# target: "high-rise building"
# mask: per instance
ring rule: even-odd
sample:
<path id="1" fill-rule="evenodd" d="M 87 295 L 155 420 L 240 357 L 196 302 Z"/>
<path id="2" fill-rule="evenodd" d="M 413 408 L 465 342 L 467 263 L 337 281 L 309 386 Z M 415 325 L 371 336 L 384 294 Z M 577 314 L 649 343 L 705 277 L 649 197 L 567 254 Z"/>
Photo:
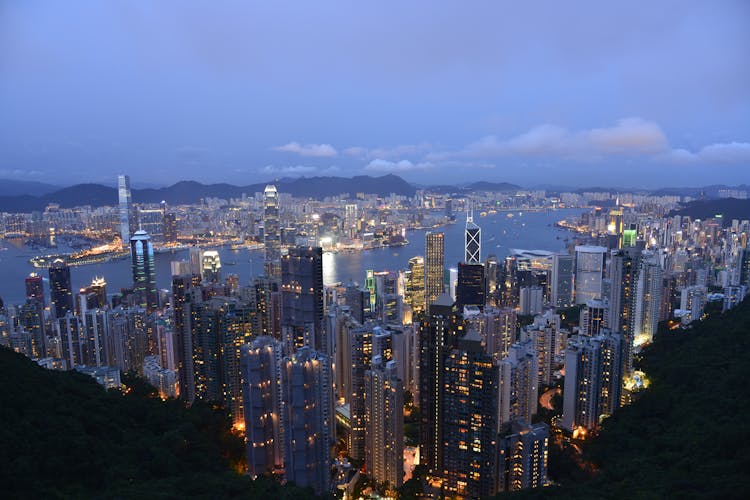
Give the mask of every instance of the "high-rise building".
<path id="1" fill-rule="evenodd" d="M 137 303 L 140 307 L 145 308 L 148 312 L 152 312 L 158 308 L 158 293 L 156 287 L 154 252 L 150 237 L 147 232 L 140 230 L 135 232 L 130 240 L 131 252 L 131 261 L 133 281 L 133 289 Z"/>
<path id="2" fill-rule="evenodd" d="M 553 254 L 552 273 L 550 288 L 551 291 L 550 298 L 551 303 L 556 307 L 561 308 L 570 307 L 573 303 L 573 280 L 574 260 L 573 256 L 565 254 Z"/>
<path id="3" fill-rule="evenodd" d="M 45 305 L 45 299 L 42 276 L 36 273 L 32 273 L 25 279 L 26 297 L 27 299 L 37 301 L 44 305 Z"/>
<path id="4" fill-rule="evenodd" d="M 318 495 L 329 491 L 330 467 L 329 463 L 332 414 L 330 358 L 305 346 L 283 360 L 281 372 L 281 425 L 283 436 L 282 440 L 284 448 L 284 476 L 287 481 L 292 481 L 299 487 L 311 487 Z"/>
<path id="5" fill-rule="evenodd" d="M 403 477 L 403 451 L 404 443 L 403 432 L 404 428 L 403 415 L 403 384 L 397 373 L 396 361 L 385 361 L 382 355 L 373 356 L 371 368 L 365 372 L 365 385 L 367 418 L 366 447 L 366 466 L 369 476 L 380 484 L 388 484 L 390 490 L 394 490 L 402 485 Z"/>
<path id="6" fill-rule="evenodd" d="M 647 252 L 643 252 L 639 265 L 638 275 L 636 284 L 635 303 L 633 310 L 633 334 L 635 346 L 651 342 L 657 330 L 659 321 L 663 280 L 662 270 L 656 255 Z"/>
<path id="7" fill-rule="evenodd" d="M 41 301 L 31 298 L 27 298 L 26 303 L 21 307 L 19 312 L 20 326 L 30 335 L 31 347 L 31 351 L 29 355 L 36 358 L 42 358 L 46 356 L 48 342 L 46 334 L 44 312 L 44 306 Z"/>
<path id="8" fill-rule="evenodd" d="M 275 185 L 267 185 L 264 192 L 264 211 L 263 215 L 264 227 L 264 273 L 270 278 L 280 280 L 280 260 L 281 256 L 280 225 L 279 196 Z"/>
<path id="9" fill-rule="evenodd" d="M 292 247 L 281 259 L 282 328 L 282 336 L 287 353 L 306 345 L 321 353 L 329 353 L 330 346 L 326 345 L 326 339 L 323 333 L 323 317 L 324 313 L 323 292 L 322 249 L 318 247 L 300 247 Z"/>
<path id="10" fill-rule="evenodd" d="M 279 380 L 282 356 L 282 345 L 278 340 L 265 336 L 261 336 L 253 341 L 252 345 L 248 344 L 242 347 L 242 359 L 241 364 L 243 387 L 244 411 L 248 472 L 253 477 L 274 472 L 283 468 L 282 440 L 280 424 L 281 408 Z"/>
<path id="11" fill-rule="evenodd" d="M 599 426 L 601 417 L 610 415 L 619 407 L 622 387 L 621 335 L 606 331 L 595 337 L 576 335 L 569 339 L 565 357 L 565 383 L 563 395 L 564 405 L 561 426 L 569 431 L 579 428 L 590 430 Z"/>
<path id="12" fill-rule="evenodd" d="M 207 250 L 202 252 L 202 256 L 201 260 L 202 264 L 201 268 L 202 272 L 202 283 L 221 283 L 221 260 L 218 251 L 212 250 Z"/>
<path id="13" fill-rule="evenodd" d="M 134 214 L 131 205 L 131 199 L 130 180 L 128 175 L 118 175 L 118 190 L 119 212 L 120 235 L 123 248 L 127 248 L 131 237 L 135 230 Z"/>
<path id="14" fill-rule="evenodd" d="M 54 305 L 56 318 L 64 318 L 68 312 L 72 312 L 74 309 L 70 267 L 61 259 L 55 259 L 49 269 L 49 274 L 51 303 Z"/>
<path id="15" fill-rule="evenodd" d="M 167 243 L 177 243 L 178 239 L 178 233 L 177 218 L 175 212 L 165 212 L 163 217 L 164 229 L 163 227 L 164 241 Z"/>
<path id="16" fill-rule="evenodd" d="M 514 421 L 511 426 L 510 433 L 503 436 L 500 442 L 500 449 L 501 463 L 499 467 L 500 473 L 498 491 L 515 491 L 546 486 L 547 480 L 547 474 L 549 439 L 549 426 L 544 423 L 531 424 L 524 421 Z"/>
<path id="17" fill-rule="evenodd" d="M 466 306 L 475 306 L 482 310 L 485 304 L 485 282 L 484 265 L 481 263 L 458 263 L 458 276 L 456 290 L 456 303 L 460 311 Z"/>
<path id="18" fill-rule="evenodd" d="M 347 378 L 348 392 L 346 399 L 350 408 L 350 427 L 348 449 L 350 457 L 359 460 L 365 459 L 366 441 L 366 433 L 367 429 L 366 422 L 367 414 L 365 372 L 371 368 L 373 348 L 373 334 L 374 324 L 369 323 L 357 328 L 349 329 L 348 348 L 349 359 L 345 361 L 349 371 Z"/>
<path id="19" fill-rule="evenodd" d="M 444 281 L 444 234 L 441 232 L 427 232 L 425 236 L 426 240 L 425 247 L 425 287 L 426 304 L 429 306 L 443 293 L 444 289 L 443 285 Z"/>
<path id="20" fill-rule="evenodd" d="M 451 350 L 455 347 L 458 337 L 462 335 L 464 330 L 463 320 L 457 313 L 452 299 L 444 292 L 429 307 L 429 313 L 421 320 L 419 328 L 419 403 L 421 420 L 420 431 L 420 461 L 433 473 L 441 474 L 443 470 L 444 448 L 444 412 L 443 395 L 446 385 L 446 360 Z"/>
<path id="21" fill-rule="evenodd" d="M 576 246 L 575 304 L 584 304 L 589 300 L 602 298 L 602 283 L 604 272 L 604 265 L 606 248 L 598 246 Z"/>
<path id="22" fill-rule="evenodd" d="M 464 262 L 468 264 L 479 264 L 481 261 L 481 228 L 474 222 L 473 215 L 473 208 L 467 212 L 464 236 Z"/>
<path id="23" fill-rule="evenodd" d="M 537 410 L 538 388 L 538 358 L 532 341 L 528 340 L 520 343 L 513 344 L 509 350 L 508 354 L 499 364 L 499 400 L 498 421 L 499 427 L 498 432 L 513 421 L 519 420 L 530 423 Z"/>
<path id="24" fill-rule="evenodd" d="M 480 336 L 476 331 L 468 330 L 466 334 L 458 340 L 456 347 L 450 350 L 445 362 L 445 383 L 443 391 L 443 438 L 444 442 L 442 475 L 447 496 L 457 496 L 463 498 L 486 498 L 496 493 L 498 451 L 497 447 L 498 411 L 498 372 L 492 357 L 484 352 Z"/>
<path id="25" fill-rule="evenodd" d="M 612 252 L 609 274 L 611 282 L 609 304 L 608 328 L 614 333 L 620 333 L 622 337 L 623 351 L 622 355 L 623 367 L 623 374 L 629 373 L 632 369 L 634 341 L 633 330 L 637 279 L 640 255 L 640 250 L 627 244 L 628 238 L 624 239 L 623 249 Z"/>
<path id="26" fill-rule="evenodd" d="M 606 311 L 606 307 L 603 301 L 599 300 L 590 300 L 586 304 L 580 312 L 579 333 L 583 335 L 594 336 L 598 335 L 602 328 L 607 328 L 607 322 L 605 321 Z"/>
<path id="27" fill-rule="evenodd" d="M 409 259 L 405 282 L 404 300 L 411 308 L 414 316 L 418 315 L 424 312 L 426 308 L 425 295 L 425 264 L 423 256 L 416 256 Z"/>
<path id="28" fill-rule="evenodd" d="M 543 309 L 543 289 L 538 286 L 525 286 L 520 288 L 519 293 L 519 311 L 521 315 L 536 315 L 541 313 Z"/>

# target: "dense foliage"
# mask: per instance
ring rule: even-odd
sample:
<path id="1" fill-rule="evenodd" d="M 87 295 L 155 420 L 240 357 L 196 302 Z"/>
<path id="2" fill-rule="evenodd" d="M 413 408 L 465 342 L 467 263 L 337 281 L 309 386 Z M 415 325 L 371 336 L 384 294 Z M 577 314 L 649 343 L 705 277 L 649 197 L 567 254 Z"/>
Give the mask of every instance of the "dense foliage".
<path id="1" fill-rule="evenodd" d="M 733 310 L 693 325 L 690 329 L 662 333 L 644 353 L 642 365 L 653 384 L 637 401 L 606 420 L 600 435 L 584 445 L 584 459 L 598 470 L 590 480 L 582 480 L 573 473 L 558 487 L 518 493 L 510 497 L 534 498 L 746 498 L 750 489 L 750 433 L 750 400 L 747 389 L 750 378 L 750 299 Z"/>
<path id="2" fill-rule="evenodd" d="M 281 485 L 270 479 L 251 480 L 238 474 L 244 459 L 244 445 L 241 439 L 232 433 L 227 419 L 220 410 L 204 404 L 197 404 L 188 410 L 177 400 L 161 401 L 147 384 L 128 378 L 130 389 L 125 396 L 118 391 L 106 391 L 91 378 L 76 372 L 53 372 L 39 367 L 29 359 L 0 347 L 0 480 L 3 498 L 248 498 L 312 498 L 310 491 Z"/>

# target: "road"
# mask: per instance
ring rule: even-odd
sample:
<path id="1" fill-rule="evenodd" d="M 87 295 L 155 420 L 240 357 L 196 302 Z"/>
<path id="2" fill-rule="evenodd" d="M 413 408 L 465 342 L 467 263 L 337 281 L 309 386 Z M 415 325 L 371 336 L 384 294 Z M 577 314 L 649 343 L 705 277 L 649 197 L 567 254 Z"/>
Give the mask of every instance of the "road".
<path id="1" fill-rule="evenodd" d="M 539 402 L 542 407 L 549 410 L 554 410 L 554 408 L 551 401 L 554 395 L 561 393 L 560 388 L 552 388 L 543 393 L 539 399 Z"/>

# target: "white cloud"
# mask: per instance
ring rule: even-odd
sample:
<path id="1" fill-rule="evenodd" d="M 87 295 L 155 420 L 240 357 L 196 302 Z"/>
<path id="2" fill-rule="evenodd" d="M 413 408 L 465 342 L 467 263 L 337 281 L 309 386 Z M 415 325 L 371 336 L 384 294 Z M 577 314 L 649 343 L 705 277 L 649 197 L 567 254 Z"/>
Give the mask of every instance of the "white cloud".
<path id="1" fill-rule="evenodd" d="M 291 142 L 282 146 L 272 148 L 277 151 L 293 153 L 307 157 L 333 157 L 337 155 L 337 152 L 335 148 L 329 144 L 301 144 L 297 142 Z"/>
<path id="2" fill-rule="evenodd" d="M 706 146 L 696 152 L 692 152 L 685 149 L 674 149 L 655 158 L 658 160 L 663 160 L 668 162 L 684 164 L 689 163 L 718 164 L 731 164 L 735 163 L 750 164 L 750 143 L 738 142 L 733 142 L 729 143 L 717 143 Z"/>
<path id="3" fill-rule="evenodd" d="M 405 144 L 392 147 L 368 148 L 357 146 L 348 148 L 342 151 L 345 154 L 365 159 L 391 159 L 402 158 L 405 156 L 415 156 L 425 154 L 433 149 L 432 144 L 425 142 L 415 144 Z"/>
<path id="4" fill-rule="evenodd" d="M 393 161 L 381 159 L 374 159 L 363 169 L 367 171 L 382 172 L 403 172 L 419 170 L 425 170 L 433 167 L 434 165 L 429 162 L 414 163 L 408 160 Z"/>
<path id="5" fill-rule="evenodd" d="M 281 166 L 267 165 L 259 170 L 260 173 L 275 175 L 303 175 L 313 173 L 317 171 L 317 168 L 313 166 L 305 166 L 301 165 L 293 166 Z"/>

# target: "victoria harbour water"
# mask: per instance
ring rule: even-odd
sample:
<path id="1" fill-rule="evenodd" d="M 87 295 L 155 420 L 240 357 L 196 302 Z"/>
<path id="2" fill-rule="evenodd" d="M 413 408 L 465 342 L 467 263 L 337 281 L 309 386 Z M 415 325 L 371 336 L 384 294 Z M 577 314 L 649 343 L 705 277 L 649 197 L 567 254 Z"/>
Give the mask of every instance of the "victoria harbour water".
<path id="1" fill-rule="evenodd" d="M 499 212 L 475 219 L 482 229 L 482 259 L 491 254 L 503 259 L 513 249 L 564 251 L 566 238 L 572 237 L 569 232 L 554 227 L 556 221 L 581 213 L 578 208 L 537 212 L 512 212 L 513 217 L 508 217 L 508 212 Z M 409 258 L 424 254 L 424 236 L 427 230 L 414 230 L 407 233 L 408 245 L 396 248 L 385 248 L 360 252 L 325 253 L 323 261 L 324 284 L 353 281 L 362 283 L 366 269 L 395 271 L 406 267 Z M 34 268 L 29 262 L 30 258 L 40 253 L 22 245 L 17 245 L 5 240 L 0 241 L 0 295 L 6 304 L 22 304 L 25 298 L 24 278 L 32 272 L 39 272 L 47 281 L 47 270 Z M 72 289 L 77 290 L 89 284 L 94 276 L 103 276 L 107 282 L 107 294 L 117 293 L 122 288 L 133 286 L 129 258 L 103 263 L 71 267 Z M 238 274 L 241 284 L 247 284 L 263 271 L 263 250 L 233 250 L 221 248 L 222 274 Z M 454 267 L 463 257 L 463 220 L 437 229 L 445 233 L 445 245 L 446 267 Z M 170 253 L 163 253 L 155 255 L 157 286 L 166 289 L 170 288 L 170 261 L 188 259 L 188 250 L 180 250 Z"/>

